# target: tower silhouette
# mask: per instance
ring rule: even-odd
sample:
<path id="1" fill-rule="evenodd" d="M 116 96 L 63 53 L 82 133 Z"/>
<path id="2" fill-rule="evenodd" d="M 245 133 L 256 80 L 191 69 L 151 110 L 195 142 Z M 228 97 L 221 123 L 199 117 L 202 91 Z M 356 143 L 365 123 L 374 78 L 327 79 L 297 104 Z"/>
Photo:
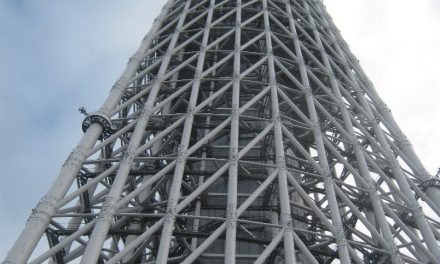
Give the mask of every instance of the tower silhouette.
<path id="1" fill-rule="evenodd" d="M 439 179 L 429 175 L 332 22 L 320 0 L 169 0 L 100 109 L 87 115 L 82 125 L 84 136 L 69 156 L 52 186 L 33 211 L 23 230 L 3 263 L 40 263 L 49 259 L 58 263 L 66 263 L 80 259 L 81 263 L 395 263 L 438 263 L 440 259 L 440 206 Z M 48 249 L 29 260 L 38 242 L 43 238 L 48 240 Z"/>

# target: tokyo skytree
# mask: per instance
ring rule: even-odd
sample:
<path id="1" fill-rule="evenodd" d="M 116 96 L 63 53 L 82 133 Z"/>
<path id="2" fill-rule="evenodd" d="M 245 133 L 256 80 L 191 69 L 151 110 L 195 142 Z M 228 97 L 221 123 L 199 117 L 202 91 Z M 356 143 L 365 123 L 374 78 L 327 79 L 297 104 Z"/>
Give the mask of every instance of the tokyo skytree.
<path id="1" fill-rule="evenodd" d="M 36 206 L 3 263 L 7 264 L 30 263 L 182 263 L 186 264 L 249 263 L 303 264 L 332 263 L 440 263 L 440 179 L 429 174 L 352 53 L 320 0 L 168 0 L 157 19 L 99 109 L 86 115 L 82 124 L 83 136 L 66 160 L 54 182 Z M 36 245 L 45 239 L 46 248 L 37 252 Z"/>

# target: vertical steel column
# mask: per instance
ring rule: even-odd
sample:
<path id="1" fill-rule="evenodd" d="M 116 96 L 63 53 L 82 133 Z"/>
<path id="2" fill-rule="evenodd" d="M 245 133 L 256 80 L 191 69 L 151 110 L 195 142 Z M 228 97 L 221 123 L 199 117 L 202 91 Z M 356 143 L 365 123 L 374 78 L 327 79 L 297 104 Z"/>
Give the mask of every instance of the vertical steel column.
<path id="1" fill-rule="evenodd" d="M 23 232 L 24 235 L 20 236 L 17 243 L 12 249 L 6 260 L 12 262 L 23 262 L 28 256 L 37 242 L 46 227 L 48 219 L 55 211 L 60 199 L 64 196 L 75 177 L 84 160 L 93 153 L 91 149 L 102 132 L 102 127 L 97 124 L 92 124 L 88 130 L 80 143 L 69 158 L 56 182 L 52 186 L 47 196 L 43 197 L 42 201 L 31 216 L 28 226 Z M 135 54 L 130 61 L 123 75 L 115 85 L 109 98 L 101 109 L 100 114 L 108 117 L 118 111 L 113 110 L 111 115 L 105 112 L 115 108 L 110 106 L 112 103 L 118 103 L 122 94 L 124 93 L 125 89 L 136 77 L 130 79 L 130 76 L 135 74 L 138 68 L 141 59 L 140 55 L 145 53 L 148 49 L 156 33 L 169 9 L 174 1 L 169 1 L 163 10 L 161 17 L 157 20 L 150 33 L 143 41 L 140 49 Z M 118 137 L 113 135 L 111 141 Z M 147 92 L 151 89 L 145 89 Z M 103 173 L 102 178 L 106 176 Z M 146 94 L 145 91 L 140 93 Z M 166 25 L 161 31 L 167 27 Z M 38 223 L 41 219 L 42 223 Z M 97 149 L 94 146 L 93 150 Z"/>
<path id="2" fill-rule="evenodd" d="M 332 224 L 334 225 L 336 233 L 335 234 L 340 259 L 342 263 L 351 263 L 343 228 L 338 204 L 336 199 L 336 195 L 334 190 L 329 167 L 327 159 L 327 155 L 324 146 L 318 118 L 314 104 L 313 93 L 308 79 L 307 72 L 299 41 L 300 41 L 297 33 L 295 23 L 291 21 L 293 18 L 291 11 L 290 1 L 286 1 L 286 9 L 288 13 L 291 26 L 291 31 L 295 48 L 295 50 L 298 61 L 302 83 L 304 87 L 306 100 L 310 119 L 313 124 L 312 128 L 318 154 L 319 162 L 324 171 L 324 186 L 330 208 L 330 212 L 332 220 Z"/>
<path id="3" fill-rule="evenodd" d="M 140 205 L 148 203 L 148 199 L 150 196 L 152 189 L 150 185 L 147 189 L 146 187 L 145 190 L 137 196 L 138 202 Z M 137 217 L 133 217 L 129 224 L 127 228 L 129 230 L 142 230 L 143 226 L 142 221 L 144 219 L 140 219 Z M 138 257 L 141 249 L 139 250 L 135 250 L 125 256 L 122 261 L 124 263 L 129 263 L 134 258 Z M 152 145 L 151 150 L 152 156 L 155 156 L 160 148 L 162 141 L 157 141 Z M 124 246 L 129 244 L 136 239 L 138 235 L 128 235 L 124 242 Z M 166 104 L 163 108 L 161 112 L 165 114 L 169 112 L 169 104 Z M 118 251 L 119 247 L 118 248 L 118 243 L 114 243 L 115 245 L 114 253 L 109 255 L 110 258 L 114 256 L 114 254 Z M 143 183 L 147 182 L 151 177 L 151 175 L 147 175 L 143 177 L 142 182 Z M 173 77 L 174 81 L 176 78 L 177 72 Z M 150 133 L 147 137 L 148 138 L 154 133 Z M 175 82 L 170 85 L 175 86 Z M 141 207 L 139 211 L 143 209 Z M 159 134 L 156 134 L 155 137 Z M 147 164 L 143 165 L 146 166 Z M 150 142 L 153 140 L 149 141 Z"/>
<path id="4" fill-rule="evenodd" d="M 49 224 L 51 215 L 55 213 L 57 202 L 63 198 L 74 180 L 84 160 L 87 158 L 86 155 L 96 142 L 104 129 L 98 124 L 92 124 L 72 152 L 63 166 L 61 171 L 53 183 L 45 196 L 43 196 L 38 204 L 31 214 L 27 223 L 24 229 L 7 255 L 4 262 L 9 263 L 24 263 L 27 261 L 48 225 Z M 123 73 L 113 87 L 106 101 L 100 109 L 101 114 L 108 116 L 118 103 L 126 88 L 129 84 L 128 81 L 136 72 L 143 54 L 147 51 L 151 44 L 155 33 L 160 29 L 164 18 L 171 6 L 174 0 L 169 0 L 154 23 L 150 31 L 143 40 L 138 50 L 132 57 L 128 63 Z"/>
<path id="5" fill-rule="evenodd" d="M 188 1 L 185 6 L 176 29 L 163 60 L 155 81 L 152 86 L 150 93 L 142 111 L 141 116 L 139 117 L 135 128 L 123 159 L 120 165 L 109 193 L 107 195 L 89 241 L 82 258 L 81 264 L 94 263 L 98 260 L 99 254 L 99 250 L 103 245 L 112 222 L 113 215 L 116 210 L 115 205 L 120 197 L 122 191 L 125 184 L 134 159 L 136 150 L 139 146 L 144 134 L 149 118 L 152 113 L 151 110 L 154 107 L 157 96 L 163 80 L 163 76 L 167 69 L 172 56 L 172 52 L 177 42 L 181 28 L 184 24 L 185 18 L 190 5 L 190 1 Z"/>
<path id="6" fill-rule="evenodd" d="M 241 0 L 236 0 L 236 15 L 235 34 L 234 55 L 232 98 L 231 109 L 230 144 L 229 167 L 227 205 L 227 210 L 225 252 L 225 263 L 230 264 L 235 264 L 236 247 L 237 207 L 238 171 L 238 158 L 239 136 L 240 138 L 239 129 L 240 87 L 241 59 Z"/>
<path id="7" fill-rule="evenodd" d="M 169 193 L 166 213 L 160 241 L 160 245 L 157 257 L 157 263 L 167 263 L 168 256 L 172 233 L 174 228 L 176 209 L 180 192 L 181 185 L 186 163 L 187 153 L 193 127 L 195 108 L 197 104 L 201 82 L 203 69 L 205 61 L 207 47 L 210 31 L 210 27 L 213 15 L 213 10 L 215 1 L 210 1 L 209 11 L 206 20 L 200 52 L 198 59 L 196 71 L 189 102 L 188 103 L 187 117 L 183 129 L 181 143 L 179 147 L 177 161 L 171 186 Z M 192 0 L 188 0 L 186 4 L 188 7 Z"/>
<path id="8" fill-rule="evenodd" d="M 398 250 L 396 246 L 387 221 L 379 198 L 377 192 L 374 181 L 371 177 L 366 160 L 357 139 L 347 110 L 332 68 L 331 67 L 328 56 L 322 43 L 321 36 L 318 31 L 306 0 L 304 1 L 304 5 L 309 21 L 312 26 L 315 39 L 319 46 L 321 55 L 324 65 L 328 71 L 330 79 L 331 86 L 334 94 L 338 100 L 339 107 L 343 120 L 345 128 L 350 136 L 349 141 L 352 142 L 352 146 L 358 163 L 358 167 L 360 174 L 368 184 L 369 198 L 373 208 L 375 217 L 383 233 L 385 239 L 389 245 L 389 249 L 392 261 L 392 263 L 402 263 Z"/>
<path id="9" fill-rule="evenodd" d="M 408 206 L 411 208 L 416 223 L 430 251 L 434 254 L 436 258 L 440 260 L 440 248 L 436 240 L 428 222 L 424 216 L 413 194 L 405 176 L 385 137 L 384 133 L 379 126 L 370 107 L 370 105 L 363 95 L 361 90 L 340 46 L 335 37 L 328 22 L 324 19 L 327 25 L 324 25 L 328 28 L 327 32 L 333 40 L 337 51 L 344 65 L 346 74 L 348 75 L 354 87 L 353 86 L 361 105 L 366 112 L 369 122 L 372 126 L 377 139 L 384 151 L 383 155 L 389 161 L 394 177 L 402 191 L 409 200 Z M 321 10 L 320 6 L 318 4 L 316 9 Z"/>
<path id="10" fill-rule="evenodd" d="M 377 239 L 383 247 L 388 248 L 389 246 L 387 242 L 383 239 L 376 229 L 360 212 L 356 207 L 345 194 L 338 186 L 339 185 L 334 184 L 334 188 L 338 195 L 347 206 L 351 208 L 353 214 L 357 216 L 359 219 Z M 367 186 L 367 183 L 357 172 L 344 158 L 332 144 L 329 140 L 324 137 L 324 144 L 328 146 L 329 151 L 335 155 L 336 159 L 340 161 L 353 175 L 361 184 Z M 308 151 L 296 140 L 290 131 L 288 131 L 283 125 L 283 130 L 286 135 L 290 140 L 306 158 L 310 163 L 318 172 L 319 174 L 323 174 L 323 170 L 309 154 L 308 156 Z M 293 109 L 297 108 L 286 96 L 281 90 L 279 90 L 280 94 Z M 309 125 L 311 125 L 311 121 L 306 117 L 302 113 L 301 118 Z M 339 127 L 345 134 L 346 133 L 343 128 Z M 334 228 L 329 228 L 332 233 Z M 360 259 L 355 259 L 358 263 Z M 331 117 L 328 118 L 332 121 Z"/>
<path id="11" fill-rule="evenodd" d="M 60 175 L 40 203 L 4 263 L 25 263 L 33 251 L 37 256 L 31 263 L 41 263 L 64 249 L 67 254 L 63 256 L 65 263 L 81 257 L 81 263 L 131 263 L 145 254 L 145 258 L 158 264 L 173 262 L 192 263 L 202 258 L 217 258 L 228 264 L 239 262 L 242 257 L 261 263 L 276 255 L 272 263 L 316 263 L 337 258 L 340 262 L 361 264 L 376 257 L 392 263 L 440 262 L 440 233 L 433 219 L 424 216 L 414 195 L 426 201 L 437 216 L 440 212 L 440 191 L 429 186 L 426 194 L 416 185 L 432 178 L 426 171 L 380 98 L 351 54 L 323 8 L 322 0 L 169 0 L 162 13 L 96 115 L 114 122 L 119 129 L 99 143 L 98 139 L 109 127 L 93 122 L 66 162 Z M 217 216 L 208 194 L 206 205 L 202 197 L 226 175 L 228 179 L 224 218 Z M 261 238 L 251 229 L 241 227 L 254 241 L 242 241 L 238 227 L 241 222 L 262 228 L 256 231 L 272 237 L 266 247 L 255 251 L 252 245 Z M 73 224 L 96 214 L 82 211 L 80 203 L 74 203 L 89 192 L 92 207 L 102 206 L 97 218 L 70 231 Z M 53 226 L 63 239 L 49 242 L 49 248 L 39 255 L 34 249 L 48 225 Z M 239 185 L 242 181 L 240 170 L 247 171 L 256 188 L 243 203 L 239 203 Z M 96 166 L 88 182 L 71 191 L 73 181 L 85 167 Z M 254 129 L 252 122 L 258 122 L 258 131 L 248 144 L 247 135 L 240 135 L 243 126 Z M 114 147 L 112 155 L 95 158 L 100 150 L 109 144 Z M 218 238 L 225 242 L 221 254 L 209 254 L 209 249 L 218 244 Z M 216 150 L 219 144 L 229 150 L 229 157 L 224 158 L 224 152 L 209 151 L 211 145 Z M 261 214 L 254 211 L 261 195 L 265 195 Z M 245 254 L 240 246 L 248 242 L 253 253 Z M 272 199 L 275 212 L 265 207 L 268 198 Z M 318 240 L 308 250 L 306 243 L 311 237 Z M 249 221 L 240 220 L 247 211 L 253 216 Z M 147 226 L 130 220 L 138 218 L 148 222 Z M 187 168 L 203 171 L 200 175 L 187 172 Z M 147 201 L 152 196 L 162 198 L 157 203 Z M 70 224 L 57 224 L 61 218 L 71 220 Z M 264 176 L 252 175 L 257 170 L 267 171 Z M 149 162 L 160 165 L 151 173 Z M 272 225 L 256 215 L 271 218 Z M 400 167 L 408 165 L 414 176 Z M 203 240 L 198 232 L 209 233 Z M 188 225 L 182 229 L 179 218 Z M 110 183 L 103 182 L 116 173 Z M 318 230 L 307 230 L 308 225 L 314 226 Z M 110 169 L 98 168 L 111 163 Z M 161 235 L 160 242 L 151 240 Z M 297 175 L 306 175 L 307 182 Z M 187 182 L 188 173 L 194 176 Z M 260 149 L 260 157 L 254 150 Z M 121 119 L 115 117 L 122 112 Z"/>
<path id="12" fill-rule="evenodd" d="M 416 174 L 424 180 L 432 179 L 432 177 L 423 165 L 406 136 L 400 128 L 394 118 L 390 110 L 378 94 L 373 84 L 367 76 L 354 55 L 350 51 L 346 42 L 342 37 L 339 31 L 328 13 L 322 3 L 318 2 L 327 22 L 337 36 L 342 49 L 344 49 L 346 55 L 364 83 L 365 90 L 371 99 L 375 104 L 377 109 L 386 122 L 384 125 L 387 127 L 396 139 L 398 146 L 410 161 L 409 165 L 414 172 Z M 440 190 L 435 187 L 427 187 L 426 192 L 433 203 L 440 209 Z"/>
<path id="13" fill-rule="evenodd" d="M 202 204 L 200 199 L 197 199 L 196 202 L 194 214 L 196 217 L 201 215 L 200 214 L 201 210 L 201 206 Z M 197 247 L 198 242 L 198 238 L 197 237 L 193 237 L 191 241 L 191 251 L 194 251 Z M 193 231 L 196 232 L 200 229 L 199 228 L 200 219 L 195 217 L 193 227 Z M 201 161 L 200 170 L 205 172 L 206 168 L 206 162 L 207 161 L 203 160 Z M 210 86 L 211 92 L 210 90 L 209 96 L 212 96 L 215 85 L 214 81 L 210 81 Z M 211 123 L 211 116 L 207 116 L 205 120 L 206 128 L 207 126 L 208 128 Z M 206 176 L 201 176 L 199 177 L 198 186 L 199 186 L 203 184 L 205 177 Z M 207 151 L 205 148 L 202 153 L 202 160 L 207 158 Z M 216 54 L 215 52 L 213 61 L 214 65 L 217 62 L 218 58 L 217 52 Z M 209 133 L 209 129 L 204 129 L 204 136 L 205 136 Z M 216 45 L 214 50 L 218 50 L 218 45 Z M 214 77 L 216 74 L 216 70 L 214 70 L 213 73 Z M 209 107 L 213 106 L 210 102 Z M 215 0 L 213 0 L 214 2 L 215 4 Z"/>
<path id="14" fill-rule="evenodd" d="M 295 249 L 293 237 L 292 221 L 290 206 L 290 200 L 287 180 L 286 171 L 286 167 L 284 151 L 283 137 L 281 127 L 281 117 L 279 107 L 275 69 L 271 36 L 271 32 L 269 18 L 267 0 L 262 0 L 262 4 L 264 20 L 264 28 L 266 36 L 266 44 L 268 60 L 269 86 L 270 84 L 272 117 L 274 124 L 274 135 L 276 160 L 279 171 L 278 172 L 278 187 L 280 203 L 281 214 L 280 216 L 283 229 L 284 237 L 283 235 L 285 259 L 286 263 L 296 263 L 295 256 Z"/>
<path id="15" fill-rule="evenodd" d="M 153 234 L 161 227 L 165 220 L 165 217 L 159 220 L 131 243 L 128 245 L 111 259 L 108 263 L 110 264 L 114 264 L 144 241 L 148 239 Z M 199 196 L 204 191 L 217 179 L 226 171 L 229 165 L 230 164 L 226 163 L 213 175 L 209 178 L 200 186 L 195 190 L 180 203 L 176 206 L 176 213 L 177 213 Z M 193 153 L 203 145 L 215 135 L 225 128 L 230 121 L 230 119 L 227 119 L 221 124 L 213 130 L 207 135 L 199 141 L 191 148 L 187 151 L 190 155 Z M 239 156 L 240 157 L 246 153 L 257 142 L 266 135 L 269 129 L 267 129 L 256 137 L 255 140 L 250 143 L 244 148 L 240 151 Z M 123 204 L 130 200 L 125 197 L 118 203 Z M 146 187 L 141 186 L 135 191 L 141 190 Z M 243 112 L 250 105 L 243 106 Z M 257 101 L 261 96 L 255 96 Z M 265 90 L 262 94 L 266 94 Z"/>
<path id="16" fill-rule="evenodd" d="M 221 235 L 226 228 L 226 223 L 224 223 L 214 231 L 209 237 L 205 239 L 203 243 L 184 260 L 181 264 L 189 264 L 194 263 L 197 258 Z M 237 210 L 237 216 L 239 217 L 258 197 L 269 185 L 272 181 L 273 182 L 278 173 L 278 169 L 277 169 L 267 177 L 264 182 L 263 181 L 252 194 L 239 206 Z M 261 135 L 266 135 L 269 130 L 265 129 L 266 131 L 261 133 Z M 285 262 L 288 263 L 293 263 L 291 262 Z M 269 127 L 272 128 L 272 126 Z"/>

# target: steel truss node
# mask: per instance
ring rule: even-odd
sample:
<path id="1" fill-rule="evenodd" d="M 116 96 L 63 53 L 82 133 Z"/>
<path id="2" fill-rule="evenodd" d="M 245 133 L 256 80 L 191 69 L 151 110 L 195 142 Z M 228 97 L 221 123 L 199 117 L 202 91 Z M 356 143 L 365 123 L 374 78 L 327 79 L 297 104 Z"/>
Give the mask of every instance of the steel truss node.
<path id="1" fill-rule="evenodd" d="M 322 2 L 317 0 L 169 0 L 98 112 L 87 115 L 82 126 L 85 134 L 66 161 L 52 186 L 33 211 L 25 227 L 3 263 L 79 262 L 84 263 L 395 263 L 440 263 L 440 204 L 439 179 L 429 175 L 334 25 Z M 33 252 L 40 239 L 48 240 L 46 252 Z"/>

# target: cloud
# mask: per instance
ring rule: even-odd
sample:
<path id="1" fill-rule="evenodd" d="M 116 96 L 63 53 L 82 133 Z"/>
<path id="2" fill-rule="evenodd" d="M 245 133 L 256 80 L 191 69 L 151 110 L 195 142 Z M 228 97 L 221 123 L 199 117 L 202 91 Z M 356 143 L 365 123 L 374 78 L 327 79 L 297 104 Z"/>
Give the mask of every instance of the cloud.
<path id="1" fill-rule="evenodd" d="M 114 82 L 122 72 L 129 58 L 139 45 L 142 38 L 150 28 L 153 18 L 159 14 L 163 1 L 152 2 L 148 1 L 47 1 L 0 1 L 0 77 L 0 112 L 2 116 L 2 128 L 0 132 L 0 164 L 2 168 L 2 183 L 0 187 L 0 210 L 4 213 L 0 219 L 0 231 L 4 238 L 0 243 L 0 259 L 4 257 L 24 225 L 31 209 L 46 191 L 58 173 L 64 160 L 82 135 L 81 124 L 83 117 L 76 109 L 80 106 L 85 106 L 90 111 L 96 110 L 103 102 Z"/>
<path id="2" fill-rule="evenodd" d="M 438 28 L 440 24 L 440 4 L 434 0 L 418 2 L 416 6 L 413 1 L 405 0 L 401 1 L 397 0 L 382 1 L 378 0 L 358 1 L 340 0 L 338 1 L 325 1 L 328 10 L 353 52 L 357 57 L 382 98 L 388 105 L 401 128 L 409 138 L 420 158 L 430 172 L 434 174 L 440 165 L 438 154 L 440 122 L 436 122 L 440 113 L 440 105 L 437 100 L 440 96 L 440 81 L 437 77 L 440 73 L 437 64 L 440 57 L 440 32 Z"/>

